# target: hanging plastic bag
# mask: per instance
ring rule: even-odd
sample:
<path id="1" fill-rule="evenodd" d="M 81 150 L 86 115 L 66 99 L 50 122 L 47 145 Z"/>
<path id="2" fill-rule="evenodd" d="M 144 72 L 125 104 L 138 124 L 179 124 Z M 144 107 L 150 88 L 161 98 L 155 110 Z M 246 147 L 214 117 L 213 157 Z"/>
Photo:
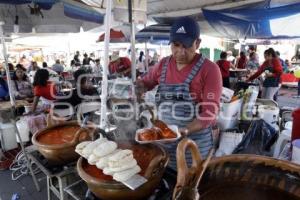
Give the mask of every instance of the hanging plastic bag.
<path id="1" fill-rule="evenodd" d="M 254 106 L 258 96 L 258 87 L 253 86 L 249 86 L 249 87 L 246 91 L 243 100 L 243 102 L 241 114 L 241 120 L 252 120 L 253 114 L 253 112 Z"/>
<path id="2" fill-rule="evenodd" d="M 262 155 L 271 156 L 271 154 L 270 150 L 272 146 L 276 141 L 278 137 L 278 132 L 271 126 L 263 120 L 256 120 L 258 121 L 253 121 L 252 123 L 240 144 L 237 146 L 233 152 L 233 154 L 251 154 Z"/>

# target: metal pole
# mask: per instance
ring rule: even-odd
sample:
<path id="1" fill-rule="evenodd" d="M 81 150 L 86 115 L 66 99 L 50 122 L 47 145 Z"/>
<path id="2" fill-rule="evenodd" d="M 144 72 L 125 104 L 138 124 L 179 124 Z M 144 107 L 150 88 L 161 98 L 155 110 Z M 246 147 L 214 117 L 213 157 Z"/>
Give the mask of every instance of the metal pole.
<path id="1" fill-rule="evenodd" d="M 136 64 L 135 47 L 135 24 L 134 20 L 132 16 L 132 0 L 128 0 L 128 4 L 129 20 L 130 25 L 131 29 L 131 64 L 131 71 L 132 81 L 135 82 L 136 80 Z"/>
<path id="2" fill-rule="evenodd" d="M 11 79 L 8 64 L 8 60 L 5 42 L 3 28 L 4 22 L 0 21 L 0 33 L 1 41 L 3 48 L 3 57 L 4 55 L 6 73 L 8 85 L 10 100 L 12 107 L 13 119 L 11 120 L 15 128 L 16 132 L 16 134 L 20 142 L 20 145 L 26 159 L 28 167 L 30 171 L 34 183 L 36 187 L 37 191 L 40 191 L 40 188 L 36 179 L 35 174 L 34 174 L 31 166 L 30 161 L 26 152 L 23 144 L 22 139 L 16 125 L 15 115 L 16 111 L 15 103 L 15 99 L 13 94 L 12 91 Z"/>
<path id="3" fill-rule="evenodd" d="M 106 116 L 107 109 L 106 105 L 107 101 L 108 79 L 107 75 L 108 75 L 109 55 L 109 50 L 110 32 L 111 14 L 112 6 L 112 2 L 113 1 L 109 0 L 105 2 L 107 3 L 106 7 L 105 24 L 105 25 L 104 52 L 104 59 L 103 76 L 102 83 L 101 102 L 101 109 L 100 124 L 100 128 L 104 130 L 105 130 L 107 121 L 107 114 Z"/>
<path id="4" fill-rule="evenodd" d="M 148 42 L 146 39 L 145 44 L 145 72 L 148 72 L 149 64 L 149 56 L 147 46 L 147 42 Z M 146 29 L 146 24 L 144 26 Z"/>

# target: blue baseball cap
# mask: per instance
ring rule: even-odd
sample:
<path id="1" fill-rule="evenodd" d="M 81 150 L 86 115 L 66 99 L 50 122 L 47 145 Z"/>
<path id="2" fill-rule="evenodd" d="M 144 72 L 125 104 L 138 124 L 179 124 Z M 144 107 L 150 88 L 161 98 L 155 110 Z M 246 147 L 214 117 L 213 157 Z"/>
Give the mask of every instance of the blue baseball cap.
<path id="1" fill-rule="evenodd" d="M 174 42 L 178 42 L 182 43 L 185 47 L 191 47 L 194 41 L 199 38 L 200 34 L 200 29 L 199 25 L 193 18 L 184 16 L 186 17 L 180 17 L 175 20 L 172 25 L 170 32 L 170 43 Z"/>

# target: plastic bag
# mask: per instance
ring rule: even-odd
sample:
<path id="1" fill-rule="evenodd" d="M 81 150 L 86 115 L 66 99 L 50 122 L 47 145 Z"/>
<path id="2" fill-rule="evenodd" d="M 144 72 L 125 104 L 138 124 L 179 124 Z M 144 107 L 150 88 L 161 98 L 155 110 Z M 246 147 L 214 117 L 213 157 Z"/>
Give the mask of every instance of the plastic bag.
<path id="1" fill-rule="evenodd" d="M 218 157 L 226 155 L 230 155 L 237 146 L 242 140 L 244 135 L 244 133 L 228 132 L 223 132 L 221 135 L 220 144 L 218 150 L 217 150 L 215 155 Z"/>
<path id="2" fill-rule="evenodd" d="M 230 103 L 225 103 L 221 104 L 220 110 L 217 121 L 220 130 L 223 130 L 232 129 L 236 127 L 238 123 L 238 118 L 240 115 L 241 108 L 243 100 L 244 99 L 240 99 Z"/>
<path id="3" fill-rule="evenodd" d="M 241 113 L 241 120 L 251 120 L 253 116 L 253 110 L 256 100 L 258 96 L 259 89 L 257 87 L 253 86 L 249 86 L 249 87 L 246 91 L 244 95 L 242 108 Z"/>
<path id="4" fill-rule="evenodd" d="M 240 144 L 237 146 L 233 152 L 233 154 L 250 154 L 263 155 L 270 156 L 271 153 L 270 150 L 272 146 L 276 141 L 278 137 L 278 132 L 271 126 L 263 120 L 256 120 L 258 121 L 253 121 L 252 123 Z"/>

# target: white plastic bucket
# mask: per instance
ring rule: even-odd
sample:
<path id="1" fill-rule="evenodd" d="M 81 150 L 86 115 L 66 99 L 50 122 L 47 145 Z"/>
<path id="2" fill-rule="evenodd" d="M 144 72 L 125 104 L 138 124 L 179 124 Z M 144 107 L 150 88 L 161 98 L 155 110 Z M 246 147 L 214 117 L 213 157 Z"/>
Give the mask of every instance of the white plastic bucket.
<path id="1" fill-rule="evenodd" d="M 24 106 L 25 110 L 25 113 L 29 113 L 32 109 L 32 105 L 26 105 Z"/>
<path id="2" fill-rule="evenodd" d="M 292 155 L 292 162 L 299 164 L 300 164 L 300 139 L 297 139 L 292 142 L 293 146 Z"/>
<path id="3" fill-rule="evenodd" d="M 278 121 L 279 113 L 279 108 L 274 106 L 266 105 L 260 105 L 258 108 L 258 116 L 261 120 L 262 119 L 270 125 L 276 128 L 276 125 Z"/>

